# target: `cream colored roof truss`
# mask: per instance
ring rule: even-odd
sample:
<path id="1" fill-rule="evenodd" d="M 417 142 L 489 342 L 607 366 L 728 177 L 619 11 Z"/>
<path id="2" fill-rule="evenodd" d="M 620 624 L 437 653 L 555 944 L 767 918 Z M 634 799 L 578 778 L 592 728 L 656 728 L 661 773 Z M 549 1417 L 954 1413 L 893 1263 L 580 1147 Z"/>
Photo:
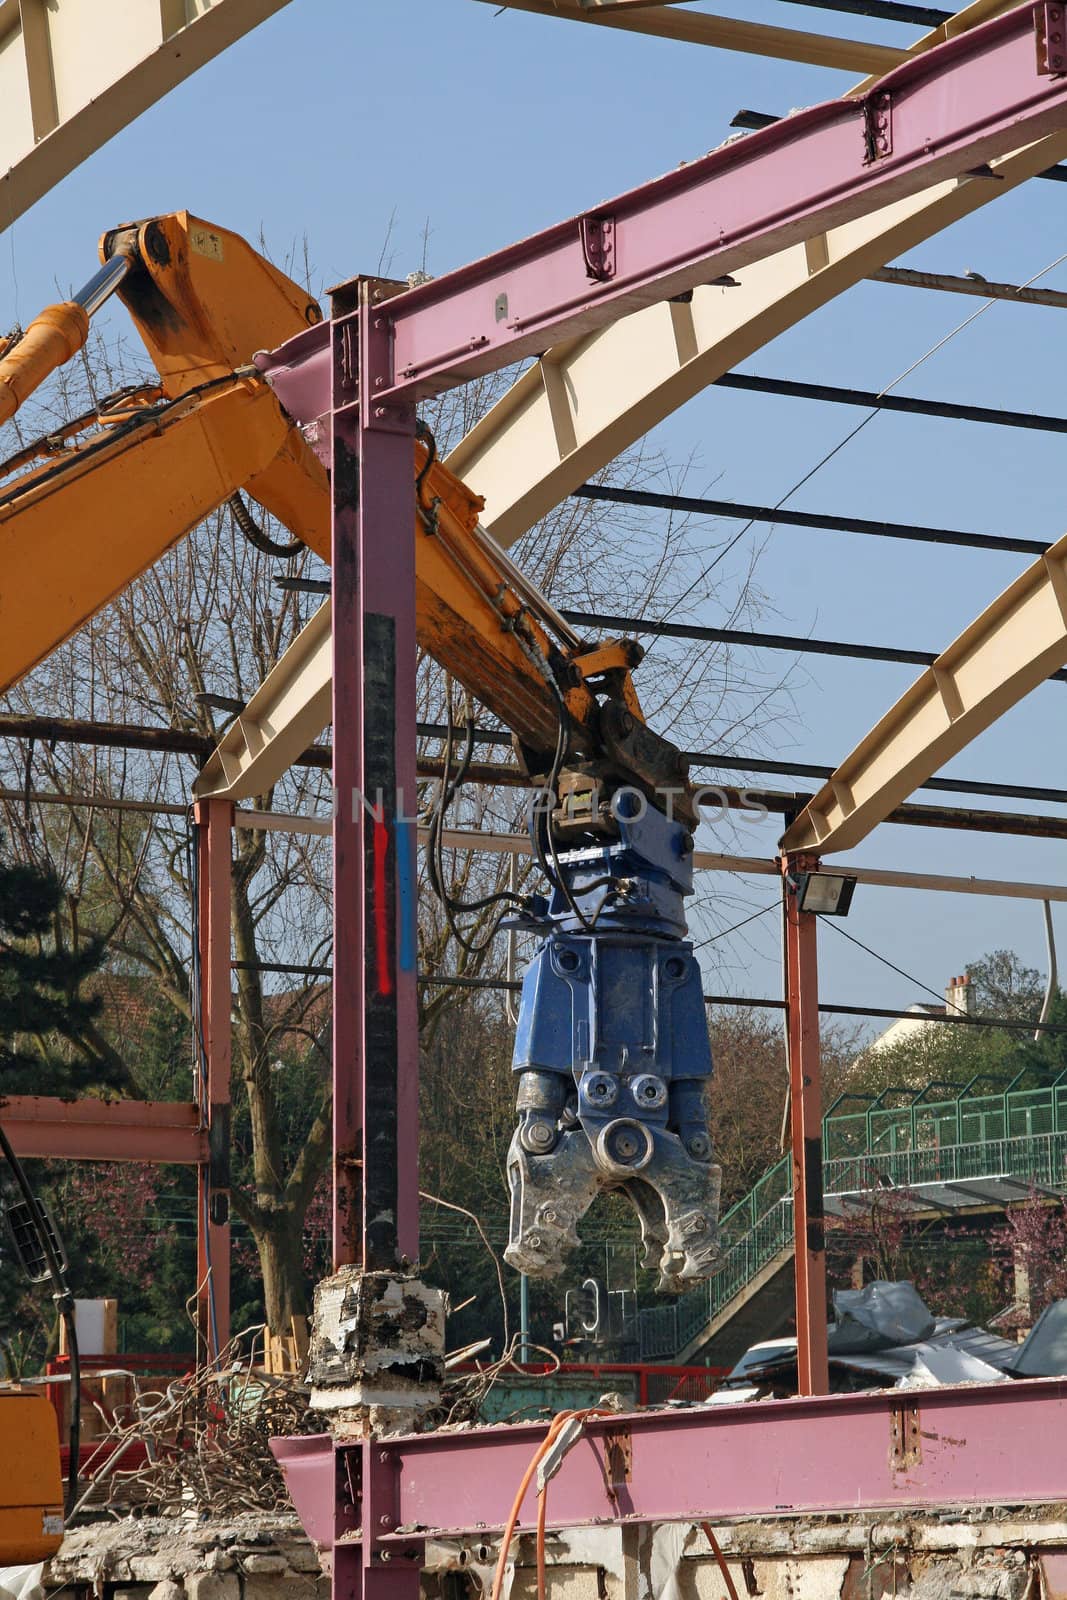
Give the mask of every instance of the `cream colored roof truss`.
<path id="1" fill-rule="evenodd" d="M 705 45 L 829 68 L 883 74 L 908 56 L 907 49 L 716 16 L 687 7 L 669 5 L 659 0 L 482 0 L 494 7 L 598 25 L 686 43 Z"/>
<path id="2" fill-rule="evenodd" d="M 904 799 L 1016 703 L 1067 662 L 1067 539 L 1065 535 L 1036 561 L 947 648 L 845 760 L 784 835 L 785 848 L 822 854 L 856 845 Z"/>
<path id="3" fill-rule="evenodd" d="M 0 0 L 0 227 L 6 227 L 104 143 L 185 78 L 283 6 L 288 0 Z"/>
<path id="4" fill-rule="evenodd" d="M 1057 134 L 994 163 L 997 183 L 986 177 L 948 182 L 746 268 L 737 287 L 697 289 L 690 304 L 663 304 L 645 309 L 587 338 L 551 350 L 531 367 L 448 457 L 448 465 L 487 501 L 482 525 L 504 546 L 510 545 L 559 501 L 678 407 L 774 337 L 886 263 L 1067 155 L 1067 134 Z M 1012 586 L 952 645 L 847 760 L 785 836 L 788 848 L 827 851 L 853 845 L 926 778 L 1067 658 L 1067 538 Z M 328 610 L 323 607 L 284 656 L 225 737 L 195 790 L 242 800 L 269 788 L 289 762 L 321 732 L 329 720 L 330 644 Z M 1005 8 L 980 0 L 912 47 L 917 52 Z M 522 9 L 570 15 L 568 0 L 519 0 Z M 647 6 L 632 12 L 661 19 L 674 8 Z"/>

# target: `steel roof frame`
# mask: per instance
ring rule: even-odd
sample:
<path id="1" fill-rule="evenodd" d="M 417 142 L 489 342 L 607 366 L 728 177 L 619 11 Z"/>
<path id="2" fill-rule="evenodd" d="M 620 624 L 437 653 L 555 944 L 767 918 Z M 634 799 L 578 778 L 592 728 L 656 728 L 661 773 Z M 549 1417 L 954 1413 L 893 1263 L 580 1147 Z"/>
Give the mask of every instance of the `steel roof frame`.
<path id="1" fill-rule="evenodd" d="M 4 113 L 0 128 L 0 229 L 8 226 L 91 154 L 184 79 L 286 4 L 288 0 L 126 0 L 121 23 L 106 24 L 79 0 L 0 0 L 0 100 Z"/>
<path id="2" fill-rule="evenodd" d="M 1067 153 L 1067 63 L 1048 36 L 1049 7 L 1026 7 L 951 38 L 958 28 L 996 8 L 981 1 L 936 35 L 948 40 L 925 61 L 921 42 L 873 93 L 800 114 L 732 148 L 486 261 L 379 306 L 370 303 L 365 282 L 341 292 L 327 336 L 277 353 L 271 376 L 295 415 L 309 421 L 330 415 L 341 465 L 359 462 L 361 494 L 347 473 L 334 474 L 335 530 L 342 552 L 333 579 L 346 624 L 333 641 L 335 757 L 345 778 L 362 781 L 368 770 L 393 782 L 412 765 L 404 742 L 414 726 L 406 666 L 399 685 L 381 673 L 368 637 L 409 640 L 404 571 L 386 571 L 380 551 L 404 552 L 413 519 L 406 515 L 413 400 L 565 339 L 564 360 L 642 304 L 658 314 L 660 341 L 674 346 L 675 371 L 659 379 L 666 412 L 688 397 L 677 375 L 705 352 L 685 318 L 722 301 L 703 285 L 709 276 L 740 269 L 757 278 L 768 254 L 792 265 L 763 298 L 760 342 L 893 256 Z M 353 1139 L 363 1140 L 363 1170 L 379 1204 L 395 1201 L 391 1241 L 362 1223 L 364 1260 L 379 1264 L 413 1238 L 411 1083 L 397 1079 L 397 1060 L 410 1056 L 413 985 L 404 968 L 405 890 L 378 837 L 353 814 L 336 830 L 339 1010 L 335 1018 L 339 1159 L 350 1166 Z M 801 1287 L 800 1370 L 809 1390 L 825 1376 L 825 1328 L 820 1337 L 821 1195 L 805 1178 L 817 1154 L 818 1045 L 814 921 L 790 898 L 793 875 L 818 861 L 793 850 L 784 861 L 797 1221 L 805 1233 L 796 1259 Z M 211 1242 L 224 1242 L 226 1176 L 220 1138 L 228 1113 L 229 951 L 226 882 L 232 809 L 224 799 L 204 800 L 203 938 L 205 1091 L 213 1103 L 208 1133 L 214 1170 L 202 1166 L 202 1281 L 211 1274 Z M 364 1527 L 390 1527 L 391 1467 L 364 1452 Z M 375 1573 L 392 1590 L 407 1586 L 400 1571 L 375 1572 L 384 1536 L 375 1532 L 355 1559 L 361 1581 Z M 945 115 L 939 93 L 946 75 L 973 114 L 964 132 Z M 715 191 L 718 219 L 730 212 L 716 239 L 694 225 L 700 204 Z M 1067 616 L 1060 546 L 1044 566 L 1052 599 Z M 542 359 L 539 377 L 555 432 L 561 408 L 560 385 Z M 383 1125 L 358 1126 L 358 1086 L 392 1127 L 383 1147 Z M 884 1406 L 870 1436 L 884 1483 Z M 329 1491 L 330 1534 L 352 1513 Z M 1038 584 L 1019 601 L 1038 605 L 1044 625 L 1049 598 Z M 937 685 L 948 710 L 960 687 L 954 679 Z M 885 211 L 856 226 L 878 193 Z M 39 0 L 22 0 L 32 36 Z M 657 241 L 666 232 L 674 253 L 665 263 Z M 175 17 L 174 0 L 160 0 L 163 23 Z M 1061 1389 L 1032 1397 L 1060 1406 Z M 360 563 L 371 576 L 369 592 L 356 581 Z M 839 241 L 849 264 L 834 275 Z M 346 1559 L 335 1582 L 357 1577 Z M 814 193 L 804 178 L 815 171 L 822 187 Z M 906 1420 L 890 1415 L 891 1440 Z M 347 385 L 355 357 L 360 388 Z M 38 95 L 49 91 L 37 61 Z M 931 1483 L 931 1493 L 944 1495 L 947 1480 Z"/>
<path id="3" fill-rule="evenodd" d="M 718 16 L 669 4 L 660 0 L 544 0 L 482 0 L 499 8 L 602 26 L 668 40 L 754 54 L 822 67 L 876 73 L 884 73 L 907 56 L 904 48 L 801 31 Z"/>
<path id="4" fill-rule="evenodd" d="M 335 1261 L 387 1271 L 417 1255 L 414 955 L 400 858 L 415 848 L 402 799 L 414 770 L 412 488 L 413 403 L 554 342 L 587 334 L 644 305 L 687 295 L 704 282 L 940 181 L 995 182 L 986 163 L 1063 128 L 1067 105 L 1061 10 L 1040 6 L 996 17 L 897 68 L 864 97 L 814 108 L 524 242 L 406 293 L 364 278 L 335 290 L 330 323 L 257 360 L 292 417 L 313 428 L 331 473 L 334 514 L 333 714 L 335 779 L 334 890 Z M 792 850 L 782 856 L 797 1278 L 798 1374 L 803 1393 L 824 1392 L 827 1380 L 816 916 L 801 909 L 799 883 L 819 865 L 816 854 Z M 364 1481 L 347 1508 L 331 1492 L 321 1510 L 334 1530 L 336 1589 L 378 1583 L 380 1490 L 364 1456 Z M 358 1499 L 362 1548 L 343 1552 L 335 1539 L 350 1523 Z M 373 827 L 362 816 L 367 794 L 377 796 Z M 352 1190 L 352 1158 L 361 1162 L 361 1192 Z M 417 1550 L 408 1573 L 417 1586 Z"/>
<path id="5" fill-rule="evenodd" d="M 472 301 L 470 272 L 477 273 L 484 307 L 500 309 L 503 276 L 519 263 L 536 294 L 536 263 L 578 253 L 570 273 L 587 299 L 561 316 L 601 322 L 599 330 L 555 346 L 537 361 L 450 455 L 447 464 L 488 501 L 482 524 L 503 544 L 510 544 L 563 497 L 643 433 L 763 343 L 907 248 L 1040 172 L 1067 150 L 1067 135 L 1061 130 L 995 160 L 996 178 L 948 178 L 823 232 L 823 217 L 808 217 L 813 236 L 782 251 L 756 226 L 770 255 L 749 265 L 738 288 L 695 287 L 688 303 L 664 301 L 622 316 L 612 274 L 591 280 L 580 242 L 585 217 L 381 305 L 381 349 L 399 323 Z M 196 794 L 243 798 L 281 774 L 295 748 L 308 745 L 328 723 L 329 617 L 314 617 L 229 730 L 197 783 Z M 790 119 L 595 210 L 597 218 L 615 214 L 620 263 L 624 246 L 622 213 L 656 215 L 662 195 L 694 205 L 724 176 L 742 174 L 741 204 L 759 212 L 753 175 L 813 132 L 842 139 L 842 158 L 859 193 L 882 182 L 876 161 L 864 165 L 860 134 L 864 114 L 848 97 Z M 286 408 L 302 422 L 325 422 L 330 406 L 325 323 L 262 360 Z M 983 59 L 988 44 L 1011 35 L 1024 46 L 1018 65 L 1026 82 L 1033 83 L 1032 26 L 1029 10 L 988 20 L 989 0 L 977 0 L 957 21 L 951 59 Z M 453 352 L 451 370 L 434 385 L 463 381 L 469 363 L 503 365 L 526 340 L 521 329 L 506 330 L 489 356 L 475 332 L 476 351 Z M 892 82 L 929 81 L 929 48 L 941 30 L 918 43 L 916 60 L 890 76 Z M 374 374 L 374 406 L 383 407 L 403 362 L 394 351 L 390 370 Z M 790 165 L 787 186 L 793 213 L 811 201 L 811 184 Z M 650 271 L 644 294 L 664 294 L 670 285 Z M 967 19 L 974 18 L 981 34 L 977 50 Z M 681 281 L 683 295 L 694 280 L 692 267 Z M 717 276 L 722 262 L 706 265 L 700 270 Z M 777 132 L 782 142 L 756 144 Z"/>
<path id="6" fill-rule="evenodd" d="M 289 0 L 125 0 L 121 26 L 109 26 L 90 16 L 81 0 L 0 0 L 0 99 L 5 111 L 0 133 L 0 229 L 8 226 L 88 157 L 182 81 L 287 4 Z M 572 15 L 606 25 L 821 66 L 880 73 L 897 62 L 905 53 L 899 48 L 692 13 L 651 0 L 616 0 L 613 7 L 596 0 L 598 15 L 590 16 L 569 0 L 570 10 L 551 14 Z"/>
<path id="7" fill-rule="evenodd" d="M 645 306 L 668 302 L 820 233 L 911 197 L 944 180 L 1000 186 L 988 165 L 1028 142 L 1064 132 L 1067 88 L 1057 67 L 1062 47 L 1044 44 L 1044 7 L 1018 7 L 913 56 L 879 80 L 876 92 L 813 106 L 505 249 L 380 302 L 375 308 L 372 370 L 364 375 L 365 397 L 380 417 L 570 339 L 596 331 Z M 292 416 L 311 424 L 327 414 L 331 404 L 328 330 L 323 323 L 256 360 Z"/>

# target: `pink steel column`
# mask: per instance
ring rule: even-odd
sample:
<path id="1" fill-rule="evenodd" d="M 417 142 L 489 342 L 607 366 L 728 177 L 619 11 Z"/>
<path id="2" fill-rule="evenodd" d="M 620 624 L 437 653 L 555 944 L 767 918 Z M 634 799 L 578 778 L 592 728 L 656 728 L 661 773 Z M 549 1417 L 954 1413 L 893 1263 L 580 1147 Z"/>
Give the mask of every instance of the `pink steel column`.
<path id="1" fill-rule="evenodd" d="M 414 904 L 415 798 L 414 407 L 376 405 L 373 390 L 387 353 L 376 303 L 390 288 L 372 279 L 357 279 L 334 294 L 332 331 L 334 364 L 333 523 L 334 778 L 337 794 L 334 828 L 334 934 L 335 1256 L 337 1263 L 360 1261 L 369 1269 L 392 1270 L 418 1260 L 417 1091 L 418 1060 Z"/>
<path id="2" fill-rule="evenodd" d="M 418 1050 L 415 954 L 415 800 L 415 599 L 414 406 L 380 406 L 373 397 L 387 349 L 376 304 L 390 289 L 374 279 L 358 279 L 334 293 L 332 304 L 333 447 L 332 452 L 333 550 L 334 943 L 334 1266 L 355 1262 L 372 1272 L 402 1270 L 418 1259 Z M 336 1542 L 351 1522 L 353 1506 L 340 1486 L 334 1503 L 334 1600 L 419 1600 L 419 1561 L 383 1556 L 376 1538 L 389 1519 L 379 1500 L 365 1445 L 361 1489 L 363 1536 L 359 1544 Z"/>
<path id="3" fill-rule="evenodd" d="M 795 881 L 797 874 L 817 869 L 818 861 L 812 856 L 793 855 L 782 858 L 786 927 L 786 984 L 795 1242 L 795 1270 L 799 1392 L 804 1396 L 828 1393 L 826 1265 L 822 1170 L 821 1072 L 817 964 L 817 922 L 814 913 L 799 911 Z"/>
<path id="4" fill-rule="evenodd" d="M 198 1055 L 206 1081 L 201 1083 L 199 1096 L 208 1136 L 207 1161 L 198 1166 L 197 1324 L 199 1357 L 214 1361 L 230 1338 L 230 1251 L 229 1188 L 232 1035 L 231 922 L 231 836 L 234 808 L 229 800 L 211 799 L 197 803 L 195 813 L 198 871 L 199 993 L 196 1013 L 201 1034 Z"/>

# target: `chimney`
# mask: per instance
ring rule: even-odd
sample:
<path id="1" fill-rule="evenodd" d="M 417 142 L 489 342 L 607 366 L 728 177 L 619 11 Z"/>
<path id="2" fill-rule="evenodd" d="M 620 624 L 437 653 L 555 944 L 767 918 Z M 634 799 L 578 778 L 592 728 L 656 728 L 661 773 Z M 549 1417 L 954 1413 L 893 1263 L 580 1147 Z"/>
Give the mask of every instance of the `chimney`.
<path id="1" fill-rule="evenodd" d="M 973 988 L 966 974 L 952 978 L 944 990 L 948 1014 L 959 1014 L 974 1015 L 974 1005 Z"/>

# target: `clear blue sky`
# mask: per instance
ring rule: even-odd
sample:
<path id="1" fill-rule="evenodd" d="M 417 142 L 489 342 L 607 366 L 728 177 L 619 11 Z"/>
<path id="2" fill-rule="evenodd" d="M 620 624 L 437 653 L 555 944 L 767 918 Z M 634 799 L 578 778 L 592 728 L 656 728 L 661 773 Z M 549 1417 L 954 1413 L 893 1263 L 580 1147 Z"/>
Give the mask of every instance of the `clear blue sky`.
<path id="1" fill-rule="evenodd" d="M 6 326 L 94 271 L 98 233 L 120 221 L 185 207 L 256 239 L 262 231 L 276 257 L 304 235 L 321 285 L 376 267 L 392 217 L 393 271 L 418 266 L 429 224 L 428 268 L 437 274 L 714 147 L 740 106 L 778 113 L 841 93 L 855 77 L 515 14 L 466 0 L 293 0 L 289 6 L 173 93 L 65 180 L 0 240 L 0 321 Z M 1052 539 L 1064 531 L 1063 440 L 1055 435 L 882 414 L 790 503 L 802 508 Z M 781 528 L 768 538 L 758 571 L 771 629 L 924 649 L 942 648 L 1026 563 L 1018 557 Z M 666 423 L 656 438 L 677 461 L 696 455 L 687 490 L 772 504 L 860 418 L 856 410 L 711 390 Z M 748 370 L 878 390 L 975 308 L 979 302 L 865 283 L 759 353 Z M 1036 966 L 1045 961 L 1039 908 L 1014 902 L 861 888 L 847 927 L 935 988 L 988 948 L 1011 945 Z M 905 382 L 900 392 L 1052 413 L 1063 412 L 1064 312 L 998 305 Z M 1021 282 L 1065 250 L 1066 188 L 1034 182 L 915 251 L 911 264 Z M 795 670 L 796 723 L 775 739 L 799 761 L 836 762 L 912 679 L 915 669 L 806 657 Z M 1062 882 L 1064 847 L 1053 843 L 883 826 L 852 858 L 869 865 Z M 1067 787 L 1067 685 L 1046 685 L 953 763 L 952 774 Z M 896 1007 L 922 993 L 829 934 L 821 937 L 825 998 Z M 778 993 L 777 932 L 772 916 L 718 950 L 726 965 L 713 981 L 738 993 Z M 909 43 L 917 30 L 765 0 L 714 8 L 806 29 Z M 746 828 L 723 846 L 770 855 L 778 829 Z M 755 906 L 772 892 L 756 880 L 749 897 Z M 1067 288 L 1063 267 L 1040 281 Z"/>

